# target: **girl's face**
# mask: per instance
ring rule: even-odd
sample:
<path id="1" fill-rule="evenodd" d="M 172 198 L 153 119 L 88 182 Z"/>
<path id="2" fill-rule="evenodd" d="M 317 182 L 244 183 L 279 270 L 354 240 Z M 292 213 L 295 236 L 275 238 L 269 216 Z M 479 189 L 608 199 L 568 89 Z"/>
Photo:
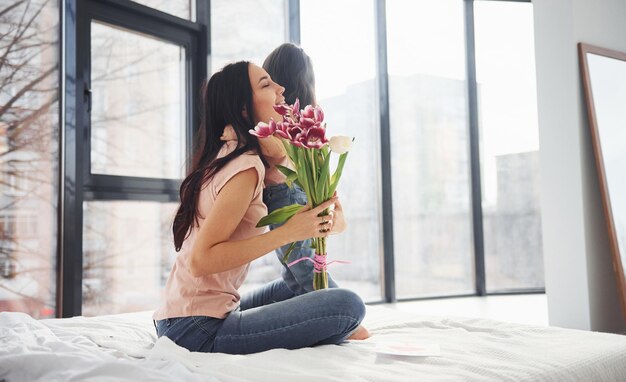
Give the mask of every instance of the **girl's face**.
<path id="1" fill-rule="evenodd" d="M 255 123 L 262 122 L 268 122 L 271 116 L 276 121 L 282 120 L 281 116 L 274 110 L 273 106 L 284 103 L 283 91 L 286 89 L 272 81 L 268 73 L 260 67 L 251 63 L 249 66 L 249 74 L 253 96 L 253 107 L 254 113 L 253 117 Z"/>

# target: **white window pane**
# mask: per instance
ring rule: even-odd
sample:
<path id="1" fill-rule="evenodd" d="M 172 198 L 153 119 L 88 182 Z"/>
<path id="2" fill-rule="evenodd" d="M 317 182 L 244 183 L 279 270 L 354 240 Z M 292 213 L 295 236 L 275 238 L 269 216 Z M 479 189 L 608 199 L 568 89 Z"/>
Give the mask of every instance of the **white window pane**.
<path id="1" fill-rule="evenodd" d="M 539 153 L 532 3 L 476 1 L 474 5 L 477 83 L 479 107 L 483 222 L 487 289 L 491 291 L 518 288 L 542 288 L 544 284 L 540 206 Z"/>
<path id="2" fill-rule="evenodd" d="M 133 1 L 149 7 L 153 8 L 162 12 L 168 13 L 178 17 L 192 21 L 195 21 L 195 4 L 196 0 L 133 0 Z"/>
<path id="3" fill-rule="evenodd" d="M 211 0 L 211 52 L 210 69 L 211 73 L 217 71 L 227 64 L 235 61 L 246 60 L 261 66 L 266 56 L 275 48 L 288 39 L 286 22 L 287 0 L 239 0 L 235 1 L 227 0 Z"/>
<path id="4" fill-rule="evenodd" d="M 59 10 L 57 2 L 33 0 L 26 2 L 1 1 L 0 30 L 3 56 L 0 68 L 0 172 L 0 311 L 18 311 L 27 313 L 36 318 L 47 318 L 55 316 L 56 279 L 59 136 L 58 70 Z"/>
<path id="5" fill-rule="evenodd" d="M 83 315 L 90 316 L 154 309 L 159 304 L 166 281 L 176 256 L 171 228 L 172 220 L 178 206 L 177 203 L 139 202 L 129 201 L 98 201 L 83 203 Z"/>
<path id="6" fill-rule="evenodd" d="M 420 1 L 387 0 L 387 21 L 393 198 L 395 277 L 398 298 L 467 293 L 474 293 L 473 233 L 471 224 L 469 147 L 465 65 L 463 0 Z"/>
<path id="7" fill-rule="evenodd" d="M 324 110 L 329 135 L 347 135 L 355 137 L 353 148 L 348 156 L 338 191 L 350 227 L 344 233 L 330 237 L 328 247 L 329 260 L 337 259 L 350 260 L 350 265 L 331 265 L 330 272 L 339 285 L 355 290 L 364 300 L 381 300 L 381 268 L 382 244 L 380 218 L 379 189 L 380 181 L 379 152 L 378 95 L 376 91 L 376 65 L 374 5 L 372 1 L 353 0 L 340 2 L 328 0 L 300 0 L 302 47 L 312 59 L 315 71 L 317 100 Z"/>
<path id="8" fill-rule="evenodd" d="M 184 162 L 185 157 L 185 49 L 180 46 L 118 27 L 96 22 L 91 23 L 91 82 L 93 98 L 91 118 L 91 173 L 113 175 L 181 179 L 185 173 Z"/>

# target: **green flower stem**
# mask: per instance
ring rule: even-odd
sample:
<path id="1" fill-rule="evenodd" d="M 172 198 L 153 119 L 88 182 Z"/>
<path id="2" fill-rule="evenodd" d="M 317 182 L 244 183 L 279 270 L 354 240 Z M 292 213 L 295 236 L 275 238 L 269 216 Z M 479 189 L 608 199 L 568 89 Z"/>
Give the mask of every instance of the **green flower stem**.
<path id="1" fill-rule="evenodd" d="M 295 148 L 298 161 L 297 169 L 298 173 L 298 180 L 302 183 L 305 192 L 307 196 L 308 202 L 314 207 L 315 205 L 313 200 L 311 200 L 313 196 L 309 182 L 310 177 L 308 173 L 308 167 L 306 161 L 306 153 L 305 149 Z"/>
<path id="2" fill-rule="evenodd" d="M 316 194 L 314 185 L 316 185 L 317 181 L 317 173 L 315 157 L 314 153 L 314 149 L 305 148 L 307 154 L 308 164 L 311 170 L 311 175 L 312 175 L 310 184 L 314 186 L 311 187 L 311 191 L 313 191 L 314 207 L 323 201 L 319 200 L 319 195 Z"/>
<path id="3" fill-rule="evenodd" d="M 314 273 L 314 278 L 313 282 L 314 290 L 327 289 L 328 287 L 328 275 L 325 269 L 320 273 Z M 316 253 L 326 257 L 326 238 L 316 238 L 315 241 L 315 247 Z"/>

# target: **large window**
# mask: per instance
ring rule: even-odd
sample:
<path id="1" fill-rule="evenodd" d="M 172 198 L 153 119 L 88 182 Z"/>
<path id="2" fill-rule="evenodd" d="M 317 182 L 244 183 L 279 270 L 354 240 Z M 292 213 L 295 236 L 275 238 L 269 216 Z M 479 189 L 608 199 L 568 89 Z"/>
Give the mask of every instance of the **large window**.
<path id="1" fill-rule="evenodd" d="M 380 218 L 380 153 L 376 79 L 376 62 L 374 2 L 360 0 L 340 1 L 300 0 L 301 30 L 301 45 L 312 58 L 315 71 L 317 101 L 323 107 L 327 123 L 328 135 L 347 135 L 356 138 L 346 163 L 338 191 L 350 228 L 340 235 L 331 237 L 328 246 L 329 259 L 349 260 L 352 264 L 332 266 L 329 271 L 340 286 L 355 290 L 366 301 L 376 301 L 381 299 L 381 272 L 382 244 Z"/>
<path id="2" fill-rule="evenodd" d="M 186 136 L 186 50 L 183 46 L 124 28 L 93 20 L 91 24 L 91 79 L 92 105 L 90 115 L 90 174 L 101 175 L 163 179 L 181 179 L 185 176 Z M 177 204 L 146 201 L 126 201 L 129 191 L 118 190 L 122 195 L 112 198 L 95 197 L 83 203 L 83 316 L 152 309 L 159 304 L 165 281 L 163 274 L 169 272 L 176 254 L 173 248 L 171 225 Z"/>
<path id="3" fill-rule="evenodd" d="M 55 313 L 56 279 L 56 267 L 59 129 L 58 118 L 58 77 L 59 7 L 56 1 L 31 0 L 19 2 L 0 1 L 0 42 L 2 53 L 0 61 L 0 311 L 22 311 L 38 318 L 52 317 Z"/>
<path id="4" fill-rule="evenodd" d="M 73 193 L 71 188 L 66 191 L 66 231 L 70 236 L 64 237 L 62 252 L 64 268 L 63 293 L 63 315 L 93 315 L 153 309 L 160 303 L 162 291 L 176 254 L 173 247 L 171 225 L 177 205 L 179 183 L 186 174 L 186 162 L 192 137 L 192 126 L 197 122 L 197 103 L 190 100 L 197 94 L 206 59 L 201 59 L 200 26 L 181 18 L 175 18 L 126 2 L 111 3 L 104 1 L 83 0 L 78 5 L 76 64 L 80 80 L 66 85 L 77 87 L 76 130 L 66 128 L 65 185 L 75 182 L 80 192 Z M 86 143 L 77 147 L 71 144 L 74 140 Z M 75 293 L 79 282 L 81 294 Z"/>
<path id="5" fill-rule="evenodd" d="M 544 286 L 542 252 L 539 182 L 539 152 L 533 34 L 533 12 L 531 3 L 519 3 L 484 1 L 474 1 L 476 49 L 476 68 L 479 114 L 481 162 L 483 223 L 484 229 L 486 280 L 487 290 L 492 291 L 520 288 L 540 288 Z"/>
<path id="6" fill-rule="evenodd" d="M 418 297 L 432 295 L 472 293 L 474 287 L 474 267 L 472 255 L 472 241 L 468 119 L 465 56 L 464 10 L 462 0 L 414 1 L 387 0 L 388 65 L 393 198 L 395 278 L 398 298 Z"/>
<path id="7" fill-rule="evenodd" d="M 157 178 L 182 179 L 185 173 L 185 105 L 186 101 L 185 86 L 185 50 L 182 46 L 129 30 L 93 20 L 91 27 L 91 90 L 93 94 L 91 117 L 91 174 L 100 174 Z"/>
<path id="8" fill-rule="evenodd" d="M 381 273 L 394 281 L 395 291 L 385 293 L 386 298 L 401 299 L 543 288 L 538 185 L 539 178 L 532 22 L 532 4 L 502 1 L 424 0 L 386 0 L 384 31 L 375 35 L 376 4 L 350 1 L 334 2 L 300 0 L 300 24 L 301 46 L 314 58 L 318 97 L 326 112 L 330 128 L 356 137 L 351 165 L 345 173 L 347 177 L 354 175 L 341 190 L 351 206 L 349 232 L 330 241 L 340 247 L 339 255 L 361 254 L 351 265 L 333 268 L 333 274 L 368 298 L 381 298 L 371 292 L 376 283 L 371 283 L 383 258 L 393 256 L 396 270 L 388 269 Z M 393 241 L 393 253 L 382 253 L 380 215 L 387 216 L 379 204 L 380 171 L 391 173 L 393 235 L 384 239 Z M 389 147 L 379 147 L 379 120 L 386 126 L 385 114 L 378 114 L 378 100 L 384 106 L 388 105 Z M 375 85 L 382 76 L 385 80 L 377 83 L 388 86 L 388 94 Z M 390 165 L 384 168 L 379 165 L 387 161 L 379 155 L 390 155 Z M 375 56 L 375 46 L 387 47 Z M 380 66 L 388 71 L 376 71 L 376 58 Z M 375 39 L 386 36 L 385 45 Z M 319 20 L 327 26 L 319 29 Z M 367 263 L 367 271 L 358 267 Z"/>

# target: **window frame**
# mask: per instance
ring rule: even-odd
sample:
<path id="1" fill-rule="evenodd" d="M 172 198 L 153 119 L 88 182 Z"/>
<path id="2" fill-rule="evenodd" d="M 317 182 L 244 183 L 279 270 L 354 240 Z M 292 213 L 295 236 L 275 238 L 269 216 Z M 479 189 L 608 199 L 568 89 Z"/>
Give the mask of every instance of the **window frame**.
<path id="1" fill-rule="evenodd" d="M 484 238 L 483 225 L 482 196 L 479 137 L 480 133 L 476 73 L 474 25 L 474 0 L 463 0 L 465 28 L 465 63 L 467 79 L 467 94 L 470 177 L 470 198 L 473 246 L 470 250 L 474 261 L 475 293 L 420 297 L 397 298 L 395 284 L 394 235 L 393 227 L 391 165 L 389 97 L 389 86 L 387 64 L 386 0 L 375 0 L 374 5 L 375 9 L 377 74 L 379 122 L 381 155 L 380 169 L 382 182 L 380 199 L 381 207 L 382 246 L 381 273 L 382 300 L 368 302 L 373 304 L 460 297 L 538 293 L 545 293 L 545 288 L 525 288 L 502 290 L 487 290 L 486 280 Z M 299 0 L 290 0 L 289 6 L 297 11 L 297 17 L 290 12 L 290 42 L 300 43 L 300 27 Z M 516 2 L 531 3 L 531 0 L 478 0 L 485 1 Z"/>
<path id="2" fill-rule="evenodd" d="M 197 99 L 202 81 L 206 75 L 209 50 L 209 0 L 196 0 L 196 22 L 189 21 L 128 0 L 62 0 L 60 5 L 60 79 L 60 154 L 58 234 L 57 253 L 57 274 L 56 317 L 76 316 L 82 314 L 83 230 L 83 201 L 124 200 L 168 202 L 178 201 L 181 179 L 166 179 L 108 175 L 91 173 L 90 111 L 91 95 L 90 85 L 91 35 L 91 21 L 98 21 L 155 37 L 185 47 L 185 112 L 185 159 L 190 155 L 199 120 L 199 106 Z"/>

